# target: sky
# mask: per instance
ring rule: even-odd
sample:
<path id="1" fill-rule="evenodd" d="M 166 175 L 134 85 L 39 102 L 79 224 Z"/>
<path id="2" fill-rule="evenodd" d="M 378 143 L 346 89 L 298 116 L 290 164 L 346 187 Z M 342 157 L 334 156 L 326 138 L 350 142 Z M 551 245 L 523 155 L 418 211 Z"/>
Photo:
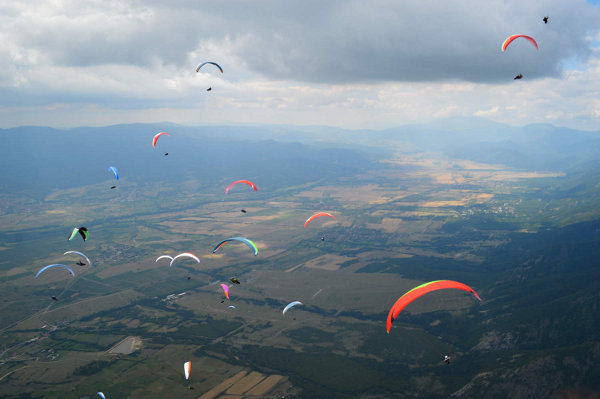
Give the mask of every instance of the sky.
<path id="1" fill-rule="evenodd" d="M 597 1 L 573 0 L 459 0 L 455 1 L 423 0 L 351 0 L 343 1 L 231 0 L 216 2 L 189 0 L 156 1 L 56 0 L 19 2 L 0 0 L 0 128 L 28 125 L 69 127 L 169 121 L 184 124 L 269 124 L 324 125 L 348 128 L 384 128 L 451 117 L 481 117 L 514 125 L 545 123 L 585 130 L 600 130 L 600 6 Z M 500 46 L 510 34 L 528 34 L 537 40 L 539 51 L 524 39 L 518 39 L 503 53 Z M 196 67 L 204 61 L 215 61 L 224 68 L 224 74 L 209 64 L 196 73 Z M 522 80 L 512 79 L 522 73 Z M 548 25 L 541 20 L 549 16 Z"/>

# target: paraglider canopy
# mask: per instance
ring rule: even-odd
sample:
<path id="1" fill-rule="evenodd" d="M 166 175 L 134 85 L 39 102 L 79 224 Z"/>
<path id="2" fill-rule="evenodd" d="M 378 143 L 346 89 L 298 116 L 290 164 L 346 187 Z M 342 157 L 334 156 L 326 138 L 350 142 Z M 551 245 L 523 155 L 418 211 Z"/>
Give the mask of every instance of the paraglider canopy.
<path id="1" fill-rule="evenodd" d="M 68 239 L 70 241 L 79 233 L 85 242 L 87 239 L 89 239 L 89 233 L 86 227 L 76 227 L 75 229 L 74 227 Z"/>
<path id="2" fill-rule="evenodd" d="M 63 255 L 72 254 L 76 254 L 85 259 L 90 266 L 91 266 L 91 260 L 84 254 L 78 251 L 68 251 L 63 254 Z M 86 263 L 82 264 L 85 265 L 85 264 Z"/>
<path id="3" fill-rule="evenodd" d="M 46 270 L 57 267 L 61 267 L 67 269 L 71 274 L 74 278 L 75 274 L 74 271 L 72 269 L 65 265 L 59 264 L 53 264 L 46 266 L 39 270 L 35 277 L 35 279 L 37 279 L 39 275 L 40 275 L 46 271 Z"/>
<path id="4" fill-rule="evenodd" d="M 309 223 L 314 220 L 320 217 L 326 216 L 335 219 L 333 220 L 337 220 L 334 216 L 326 212 L 318 212 L 311 216 L 307 219 L 304 225 L 304 228 L 306 228 Z"/>
<path id="5" fill-rule="evenodd" d="M 210 64 L 215 66 L 219 69 L 222 74 L 223 72 L 223 70 L 220 65 L 216 64 L 218 63 L 208 61 L 201 64 L 196 68 L 196 72 L 200 72 L 198 71 L 205 65 Z"/>
<path id="6" fill-rule="evenodd" d="M 115 174 L 116 180 L 119 180 L 119 174 L 117 168 L 113 166 L 110 166 L 108 169 L 109 172 L 113 172 L 114 176 Z"/>
<path id="7" fill-rule="evenodd" d="M 155 148 L 156 146 L 157 141 L 160 136 L 165 135 L 170 136 L 170 134 L 166 132 L 160 132 L 153 137 L 152 142 L 153 147 Z"/>
<path id="8" fill-rule="evenodd" d="M 215 253 L 226 243 L 232 241 L 238 241 L 242 242 L 248 246 L 254 253 L 255 256 L 257 256 L 259 251 L 256 245 L 250 240 L 244 237 L 233 237 L 225 240 L 221 242 L 214 248 L 212 252 Z"/>
<path id="9" fill-rule="evenodd" d="M 240 282 L 236 277 L 232 277 L 231 279 L 230 277 L 230 281 L 235 284 L 238 284 L 239 286 Z"/>
<path id="10" fill-rule="evenodd" d="M 176 256 L 171 260 L 170 265 L 171 266 L 173 265 L 176 259 L 183 257 L 187 257 L 193 259 L 198 263 L 200 263 L 200 261 L 198 257 L 192 253 L 187 253 L 187 252 L 185 253 L 181 253 Z"/>
<path id="11" fill-rule="evenodd" d="M 282 314 L 285 315 L 288 310 L 295 306 L 299 305 L 303 305 L 302 302 L 298 301 L 294 301 L 290 303 L 283 309 Z"/>
<path id="12" fill-rule="evenodd" d="M 546 16 L 543 18 L 543 21 L 546 25 L 548 22 L 549 18 L 550 17 Z"/>
<path id="13" fill-rule="evenodd" d="M 410 303 L 420 297 L 430 292 L 441 289 L 458 289 L 470 292 L 474 294 L 478 300 L 482 301 L 479 296 L 471 287 L 459 282 L 448 280 L 437 280 L 420 285 L 412 289 L 399 298 L 389 311 L 386 324 L 386 331 L 389 333 L 394 320 L 403 309 Z"/>
<path id="14" fill-rule="evenodd" d="M 191 362 L 189 361 L 184 363 L 184 373 L 186 380 L 188 380 L 190 376 L 191 370 Z"/>
<path id="15" fill-rule="evenodd" d="M 534 38 L 530 36 L 519 34 L 515 34 L 517 35 L 512 35 L 507 38 L 503 43 L 501 48 L 502 48 L 503 53 L 505 51 L 509 44 L 510 44 L 515 40 L 518 38 L 523 38 L 529 41 L 535 48 L 539 50 L 538 45 Z"/>
<path id="16" fill-rule="evenodd" d="M 257 191 L 257 189 L 256 185 L 252 182 L 248 180 L 239 180 L 230 184 L 226 189 L 226 190 L 225 194 L 229 194 L 228 193 L 232 186 L 233 186 L 239 183 L 244 183 L 248 185 L 255 191 Z"/>
<path id="17" fill-rule="evenodd" d="M 220 284 L 224 291 L 224 293 L 227 299 L 229 299 L 229 287 L 225 284 L 222 283 Z"/>

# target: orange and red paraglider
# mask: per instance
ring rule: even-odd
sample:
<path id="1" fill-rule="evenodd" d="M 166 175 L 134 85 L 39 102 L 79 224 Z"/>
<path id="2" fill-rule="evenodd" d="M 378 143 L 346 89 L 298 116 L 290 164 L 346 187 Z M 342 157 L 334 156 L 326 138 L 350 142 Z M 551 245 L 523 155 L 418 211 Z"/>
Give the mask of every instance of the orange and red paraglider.
<path id="1" fill-rule="evenodd" d="M 482 300 L 477 293 L 470 287 L 462 283 L 449 280 L 437 280 L 420 285 L 410 290 L 397 300 L 390 310 L 387 318 L 386 327 L 388 334 L 394 320 L 403 309 L 410 303 L 420 297 L 430 292 L 441 289 L 458 289 L 473 293 L 480 302 Z"/>
<path id="2" fill-rule="evenodd" d="M 520 34 L 515 34 L 517 35 L 512 35 L 510 36 L 503 42 L 502 47 L 502 51 L 504 52 L 508 46 L 510 44 L 515 40 L 518 38 L 523 38 L 529 41 L 535 48 L 539 50 L 538 45 L 534 38 L 533 38 L 529 36 Z"/>
<path id="3" fill-rule="evenodd" d="M 324 212 L 320 212 L 313 215 L 307 219 L 304 225 L 304 228 L 306 228 L 309 223 L 315 219 L 320 217 L 325 216 L 333 218 L 335 220 L 337 220 L 334 216 L 328 213 Z"/>
<path id="4" fill-rule="evenodd" d="M 157 134 L 153 137 L 152 144 L 155 149 L 157 141 L 160 136 L 165 135 L 170 136 L 170 134 L 166 132 L 161 132 Z"/>
<path id="5" fill-rule="evenodd" d="M 233 186 L 239 183 L 244 183 L 248 185 L 255 191 L 257 191 L 257 189 L 256 185 L 252 182 L 248 180 L 239 180 L 230 184 L 226 189 L 225 194 L 229 194 L 228 193 L 232 186 Z"/>

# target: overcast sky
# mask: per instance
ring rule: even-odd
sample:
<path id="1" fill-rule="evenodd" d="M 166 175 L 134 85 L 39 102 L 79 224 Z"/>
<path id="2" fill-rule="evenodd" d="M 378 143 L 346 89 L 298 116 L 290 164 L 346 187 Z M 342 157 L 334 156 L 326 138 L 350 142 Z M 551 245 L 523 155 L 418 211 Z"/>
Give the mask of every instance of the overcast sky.
<path id="1" fill-rule="evenodd" d="M 227 124 L 264 123 L 338 126 L 348 128 L 380 128 L 453 116 L 478 116 L 515 125 L 544 122 L 575 128 L 600 130 L 600 6 L 597 1 L 573 0 L 478 0 L 446 1 L 442 0 L 296 1 L 228 0 L 215 2 L 192 0 L 151 1 L 65 0 L 19 2 L 0 0 L 0 128 L 24 125 L 72 126 L 165 121 L 190 124 Z M 500 45 L 510 34 L 527 34 L 537 39 L 539 51 L 523 38 L 512 43 L 504 53 Z M 223 74 L 209 64 L 196 73 L 195 68 L 203 61 L 215 61 L 225 69 Z M 512 80 L 519 72 L 525 76 L 522 80 Z M 548 15 L 548 25 L 541 19 Z"/>

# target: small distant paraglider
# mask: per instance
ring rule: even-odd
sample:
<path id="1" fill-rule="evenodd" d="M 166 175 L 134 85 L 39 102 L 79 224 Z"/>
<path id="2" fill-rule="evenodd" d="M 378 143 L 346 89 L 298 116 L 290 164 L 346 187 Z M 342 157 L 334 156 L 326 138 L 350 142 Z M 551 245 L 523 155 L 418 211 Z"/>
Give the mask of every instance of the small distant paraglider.
<path id="1" fill-rule="evenodd" d="M 543 21 L 546 25 L 548 22 L 549 18 L 550 17 L 546 16 L 543 18 Z"/>
<path id="2" fill-rule="evenodd" d="M 259 252 L 259 251 L 256 245 L 250 240 L 244 237 L 234 237 L 224 240 L 216 245 L 212 252 L 215 253 L 222 247 L 225 243 L 233 241 L 238 241 L 242 242 L 248 246 L 253 252 L 255 256 L 257 256 Z"/>
<path id="3" fill-rule="evenodd" d="M 97 392 L 97 396 L 98 394 L 102 399 L 106 399 L 105 395 L 101 392 Z"/>
<path id="4" fill-rule="evenodd" d="M 113 173 L 117 181 L 118 179 L 119 181 L 119 174 L 117 168 L 113 166 L 110 166 L 108 169 L 108 171 Z"/>
<path id="5" fill-rule="evenodd" d="M 46 266 L 39 270 L 36 275 L 35 278 L 36 279 L 43 273 L 47 270 L 50 269 L 57 267 L 65 268 L 74 278 L 75 276 L 75 274 L 73 270 L 67 266 L 66 265 L 58 264 L 53 264 Z"/>
<path id="6" fill-rule="evenodd" d="M 89 265 L 91 266 L 91 262 L 89 258 L 84 254 L 80 252 L 76 251 L 68 251 L 63 254 L 63 255 L 74 254 L 78 255 L 86 260 Z M 81 262 L 81 260 L 76 263 L 77 265 L 82 266 L 86 265 L 86 263 Z"/>
<path id="7" fill-rule="evenodd" d="M 282 314 L 284 315 L 293 307 L 299 305 L 303 305 L 303 303 L 299 301 L 294 301 L 290 303 L 283 309 Z"/>
<path id="8" fill-rule="evenodd" d="M 451 360 L 451 357 L 449 355 L 445 355 L 444 357 L 444 361 L 446 364 L 450 364 Z"/>
<path id="9" fill-rule="evenodd" d="M 236 277 L 231 277 L 230 280 L 232 283 L 237 284 L 238 284 L 239 286 L 240 282 Z"/>
<path id="10" fill-rule="evenodd" d="M 252 182 L 248 180 L 239 180 L 230 184 L 226 189 L 225 194 L 227 195 L 230 189 L 235 185 L 239 183 L 244 183 L 248 185 L 255 191 L 257 191 L 257 189 L 256 185 Z"/>
<path id="11" fill-rule="evenodd" d="M 184 252 L 186 253 L 181 253 L 174 257 L 171 261 L 169 266 L 171 267 L 177 259 L 183 257 L 187 257 L 193 259 L 198 263 L 200 263 L 200 261 L 198 257 L 192 253 L 190 253 Z"/>
<path id="12" fill-rule="evenodd" d="M 76 227 L 75 229 L 74 227 L 68 238 L 69 241 L 72 241 L 75 236 L 79 233 L 85 242 L 89 239 L 89 233 L 86 227 Z"/>
<path id="13" fill-rule="evenodd" d="M 212 87 L 210 87 L 205 91 L 211 91 L 212 89 Z"/>
<path id="14" fill-rule="evenodd" d="M 538 45 L 537 43 L 533 37 L 527 35 L 517 34 L 516 35 L 512 35 L 507 38 L 503 43 L 501 48 L 503 52 L 506 51 L 507 47 L 515 40 L 519 38 L 521 38 L 525 39 L 531 43 L 538 51 L 539 49 Z"/>
<path id="15" fill-rule="evenodd" d="M 247 211 L 245 209 L 241 209 L 242 214 L 243 213 L 247 213 Z"/>
<path id="16" fill-rule="evenodd" d="M 169 154 L 167 151 L 164 155 L 164 156 L 168 156 Z"/>
<path id="17" fill-rule="evenodd" d="M 324 212 L 319 212 L 309 217 L 306 221 L 304 225 L 304 228 L 306 228 L 309 223 L 314 220 L 320 217 L 326 216 L 335 219 L 333 220 L 337 220 L 334 216 L 328 213 Z"/>
<path id="18" fill-rule="evenodd" d="M 114 189 L 118 186 L 114 186 L 114 185 L 109 188 Z"/>
<path id="19" fill-rule="evenodd" d="M 226 284 L 220 283 L 222 284 L 220 284 L 222 288 L 227 299 L 230 299 L 229 288 Z"/>
<path id="20" fill-rule="evenodd" d="M 162 255 L 158 257 L 155 261 L 155 263 L 162 259 L 170 259 L 168 260 L 173 261 L 173 257 L 172 257 L 168 255 Z"/>
<path id="21" fill-rule="evenodd" d="M 514 80 L 518 80 L 523 78 L 523 75 L 522 74 L 518 74 L 518 75 L 514 77 Z"/>
<path id="22" fill-rule="evenodd" d="M 152 144 L 153 148 L 156 148 L 157 139 L 163 135 L 171 136 L 170 135 L 170 134 L 166 132 L 159 132 L 154 136 L 152 140 Z"/>
<path id="23" fill-rule="evenodd" d="M 191 371 L 191 362 L 189 361 L 184 363 L 184 371 L 185 379 L 188 380 L 189 380 L 190 375 Z"/>
<path id="24" fill-rule="evenodd" d="M 57 297 L 55 296 L 50 297 L 53 299 L 51 300 L 57 301 Z"/>
<path id="25" fill-rule="evenodd" d="M 201 68 L 205 65 L 210 64 L 215 66 L 219 69 L 222 74 L 223 72 L 223 68 L 222 70 L 221 66 L 214 62 L 209 61 L 201 64 L 196 68 L 196 72 L 199 72 Z"/>

